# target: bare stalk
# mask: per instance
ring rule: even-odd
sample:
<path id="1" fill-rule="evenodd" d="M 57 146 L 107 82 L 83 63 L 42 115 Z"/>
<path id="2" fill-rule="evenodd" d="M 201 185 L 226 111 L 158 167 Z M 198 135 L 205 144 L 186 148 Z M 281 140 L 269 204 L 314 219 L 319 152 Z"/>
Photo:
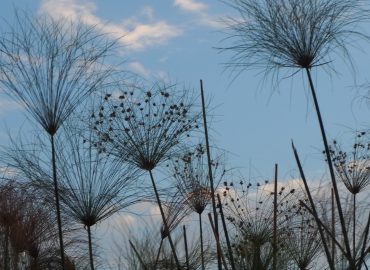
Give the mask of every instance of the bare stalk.
<path id="1" fill-rule="evenodd" d="M 304 174 L 296 149 L 292 141 L 292 146 L 297 164 L 299 168 L 300 173 L 305 186 L 305 189 L 307 193 L 312 209 L 313 214 L 320 233 L 320 235 L 324 248 L 329 265 L 329 266 L 331 270 L 335 270 L 334 265 L 334 264 L 327 246 L 326 241 L 317 213 L 311 194 Z"/>
<path id="2" fill-rule="evenodd" d="M 210 222 L 215 238 L 220 255 L 220 256 L 222 259 L 224 266 L 225 270 L 229 270 L 228 269 L 224 255 L 222 251 L 220 243 L 217 232 L 216 233 L 215 227 L 213 223 L 211 213 L 208 214 L 208 215 Z M 217 217 L 217 212 L 216 215 Z"/>
<path id="3" fill-rule="evenodd" d="M 355 265 L 354 258 L 351 258 L 351 254 L 349 243 L 348 236 L 345 224 L 342 208 L 336 181 L 333 167 L 330 154 L 326 136 L 319 107 L 314 88 L 309 68 L 306 68 L 306 70 L 311 90 L 311 91 L 315 106 L 322 136 L 325 149 L 326 156 L 329 168 L 331 179 L 332 184 L 336 200 L 338 211 L 341 227 L 344 239 L 344 243 L 347 251 L 351 259 L 349 262 L 353 270 L 355 269 Z"/>
<path id="4" fill-rule="evenodd" d="M 277 180 L 278 170 L 278 166 L 279 165 L 275 164 L 275 175 L 274 194 L 274 234 L 273 238 L 274 237 L 273 241 L 274 241 L 273 260 L 273 270 L 276 270 L 277 260 Z"/>
<path id="5" fill-rule="evenodd" d="M 367 270 L 368 269 L 366 265 L 366 263 L 364 263 L 365 251 L 366 244 L 368 236 L 370 225 L 370 212 L 369 214 L 368 221 L 365 229 L 365 233 L 364 238 L 363 245 L 360 258 L 358 263 L 359 265 L 358 269 L 360 270 L 363 262 L 365 266 Z"/>
<path id="6" fill-rule="evenodd" d="M 89 248 L 90 264 L 91 270 L 94 270 L 93 258 L 92 249 L 91 232 L 91 226 L 87 226 L 88 232 Z"/>
<path id="7" fill-rule="evenodd" d="M 225 235 L 228 249 L 229 254 L 232 268 L 234 270 L 236 270 L 233 257 L 231 246 L 228 233 L 224 216 L 221 201 L 220 196 L 221 195 L 217 194 L 218 202 L 220 207 L 220 211 L 221 217 L 222 222 Z"/>
<path id="8" fill-rule="evenodd" d="M 204 257 L 203 242 L 203 237 L 202 222 L 201 214 L 199 214 L 199 221 L 200 233 L 201 249 L 201 256 L 202 266 L 202 270 L 205 270 L 204 261 Z"/>
<path id="9" fill-rule="evenodd" d="M 348 261 L 349 258 L 345 251 L 341 245 L 333 236 L 328 228 L 323 224 L 321 220 L 317 217 L 317 218 L 319 222 L 322 227 L 326 232 L 332 239 L 333 240 L 334 238 L 334 243 L 338 246 L 341 251 Z M 315 217 L 315 213 L 311 210 L 307 204 L 306 204 L 301 200 L 300 199 L 300 204 L 304 206 L 309 212 L 311 215 Z"/>
<path id="10" fill-rule="evenodd" d="M 60 210 L 59 195 L 57 179 L 56 165 L 55 156 L 55 150 L 54 135 L 51 135 L 52 155 L 53 176 L 54 185 L 55 197 L 57 212 L 58 229 L 59 233 L 60 250 L 61 256 L 61 260 L 62 270 L 65 270 L 65 263 L 64 252 L 63 237 L 62 228 Z"/>
<path id="11" fill-rule="evenodd" d="M 355 242 L 356 236 L 356 193 L 354 193 L 353 196 L 353 258 L 355 261 L 356 257 L 356 240 Z"/>
<path id="12" fill-rule="evenodd" d="M 332 255 L 333 261 L 335 258 L 335 219 L 334 202 L 334 192 L 332 187 L 331 189 L 331 195 L 332 213 Z"/>
<path id="13" fill-rule="evenodd" d="M 164 238 L 162 238 L 160 244 L 157 255 L 156 260 L 154 265 L 154 269 L 156 269 L 157 264 L 159 260 L 160 253 L 162 246 Z"/>
<path id="14" fill-rule="evenodd" d="M 208 163 L 209 171 L 209 175 L 211 187 L 212 203 L 213 210 L 215 223 L 215 231 L 218 236 L 218 224 L 216 207 L 215 198 L 215 193 L 213 180 L 211 162 L 210 151 L 208 135 L 207 123 L 206 118 L 205 101 L 204 96 L 203 85 L 202 80 L 200 80 L 201 92 L 202 105 L 203 115 L 204 127 L 206 144 Z M 219 251 L 217 252 L 218 262 L 218 270 L 222 270 L 220 255 Z"/>
<path id="15" fill-rule="evenodd" d="M 190 270 L 189 264 L 189 260 L 188 249 L 187 243 L 186 230 L 185 225 L 183 226 L 184 234 L 184 238 L 185 250 L 186 258 L 187 270 Z"/>
<path id="16" fill-rule="evenodd" d="M 148 270 L 148 269 L 144 263 L 141 257 L 137 251 L 135 247 L 131 241 L 129 239 L 129 242 L 134 252 L 138 258 L 141 264 L 144 269 L 144 270 Z"/>
<path id="17" fill-rule="evenodd" d="M 152 183 L 155 193 L 157 201 L 162 217 L 164 226 L 165 226 L 165 230 L 168 231 L 168 238 L 172 251 L 178 270 L 181 270 L 181 266 L 180 265 L 177 257 L 176 252 L 172 239 L 170 235 L 170 231 L 168 226 L 167 223 L 162 206 L 158 193 L 153 176 L 151 170 L 149 170 L 149 172 L 151 179 Z"/>

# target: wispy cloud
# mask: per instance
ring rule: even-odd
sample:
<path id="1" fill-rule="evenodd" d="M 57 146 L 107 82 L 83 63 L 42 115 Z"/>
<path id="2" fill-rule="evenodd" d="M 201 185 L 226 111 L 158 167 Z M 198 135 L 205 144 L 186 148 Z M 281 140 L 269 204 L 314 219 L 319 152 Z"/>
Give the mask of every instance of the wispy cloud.
<path id="1" fill-rule="evenodd" d="M 154 12 L 153 8 L 149 6 L 145 6 L 141 11 L 141 14 L 145 15 L 148 19 L 154 19 L 153 12 Z"/>
<path id="2" fill-rule="evenodd" d="M 137 62 L 133 62 L 129 64 L 129 68 L 134 71 L 139 73 L 147 77 L 150 76 L 150 71 L 145 68 L 141 63 Z"/>
<path id="3" fill-rule="evenodd" d="M 143 23 L 135 16 L 125 19 L 120 23 L 107 22 L 93 13 L 97 10 L 97 6 L 94 3 L 87 0 L 42 0 L 39 10 L 39 13 L 48 12 L 53 18 L 68 17 L 75 21 L 82 18 L 85 23 L 89 25 L 104 25 L 103 31 L 105 31 L 115 38 L 120 38 L 123 43 L 127 45 L 126 50 L 143 51 L 149 47 L 167 44 L 170 39 L 179 36 L 183 35 L 183 30 L 179 27 L 168 23 L 164 20 L 156 20 L 153 15 L 153 9 L 146 5 L 142 10 L 140 14 L 146 16 L 150 21 L 150 23 Z"/>
<path id="4" fill-rule="evenodd" d="M 163 57 L 158 61 L 162 62 L 165 62 L 168 58 L 169 57 L 165 56 Z"/>
<path id="5" fill-rule="evenodd" d="M 182 10 L 190 12 L 197 13 L 202 12 L 202 11 L 207 9 L 208 7 L 207 5 L 201 2 L 197 2 L 193 0 L 175 0 L 174 2 L 174 6 L 179 6 Z"/>
<path id="6" fill-rule="evenodd" d="M 188 13 L 192 13 L 197 16 L 197 23 L 201 25 L 208 26 L 214 28 L 221 28 L 223 25 L 219 22 L 212 16 L 207 13 L 206 10 L 208 9 L 208 5 L 207 5 L 202 2 L 198 2 L 194 0 L 174 0 L 173 6 L 177 6 L 183 11 Z"/>

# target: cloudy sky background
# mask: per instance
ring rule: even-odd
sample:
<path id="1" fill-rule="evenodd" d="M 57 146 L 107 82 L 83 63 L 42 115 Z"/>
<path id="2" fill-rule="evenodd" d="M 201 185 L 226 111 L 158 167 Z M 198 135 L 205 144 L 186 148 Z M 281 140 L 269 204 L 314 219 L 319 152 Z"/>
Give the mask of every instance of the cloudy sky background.
<path id="1" fill-rule="evenodd" d="M 198 91 L 200 78 L 202 79 L 206 96 L 212 99 L 211 105 L 214 115 L 211 132 L 217 146 L 230 152 L 230 166 L 239 166 L 247 179 L 251 168 L 254 175 L 261 174 L 264 178 L 272 180 L 275 163 L 279 164 L 279 181 L 289 181 L 296 166 L 291 147 L 293 139 L 309 179 L 316 182 L 324 177 L 326 166 L 321 153 L 323 146 L 316 115 L 308 89 L 305 74 L 301 72 L 291 76 L 295 70 L 282 70 L 283 79 L 278 88 L 273 90 L 269 78 L 262 83 L 263 75 L 260 70 L 249 70 L 238 75 L 226 69 L 224 65 L 234 53 L 221 51 L 216 49 L 230 46 L 232 41 L 225 32 L 225 25 L 221 22 L 228 16 L 235 18 L 240 17 L 238 13 L 221 1 L 207 0 L 202 1 L 192 0 L 154 1 L 100 0 L 2 0 L 1 16 L 3 20 L 0 24 L 3 31 L 7 28 L 5 21 L 12 23 L 14 16 L 14 8 L 27 9 L 36 13 L 48 12 L 53 17 L 67 16 L 74 20 L 82 16 L 85 23 L 92 25 L 103 23 L 105 31 L 115 38 L 120 37 L 123 46 L 114 62 L 122 62 L 121 68 L 134 72 L 149 81 L 157 77 L 181 83 Z M 314 81 L 326 131 L 329 138 L 341 137 L 344 141 L 351 138 L 351 130 L 368 128 L 370 112 L 362 98 L 367 90 L 358 86 L 368 83 L 369 55 L 358 50 L 351 50 L 352 54 L 357 65 L 357 74 L 355 79 L 338 55 L 332 55 L 333 65 L 338 73 L 330 76 L 320 67 L 313 69 Z M 27 121 L 20 107 L 4 95 L 0 97 L 0 144 L 6 145 L 9 141 L 6 129 L 14 137 L 21 128 L 27 128 Z M 366 53 L 370 45 L 358 43 Z M 106 230 L 108 223 L 103 223 L 102 230 Z M 122 215 L 133 222 L 132 218 Z M 156 212 L 155 208 L 147 211 Z"/>

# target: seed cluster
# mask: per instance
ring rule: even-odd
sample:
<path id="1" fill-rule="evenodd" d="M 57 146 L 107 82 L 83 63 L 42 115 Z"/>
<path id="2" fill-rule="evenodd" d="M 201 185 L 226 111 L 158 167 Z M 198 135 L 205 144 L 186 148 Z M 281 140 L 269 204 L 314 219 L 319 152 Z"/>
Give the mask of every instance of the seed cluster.
<path id="1" fill-rule="evenodd" d="M 355 141 L 350 149 L 347 152 L 342 145 L 335 140 L 333 142 L 329 147 L 330 155 L 338 178 L 343 182 L 346 187 L 352 194 L 356 194 L 360 192 L 366 188 L 370 183 L 370 145 L 368 137 L 366 132 L 361 132 L 355 137 Z"/>
<path id="2" fill-rule="evenodd" d="M 194 96 L 189 95 L 188 91 L 177 91 L 174 86 L 167 88 L 158 86 L 158 89 L 153 89 L 149 91 L 145 91 L 141 89 L 133 91 L 123 91 L 116 98 L 114 94 L 106 94 L 99 108 L 91 116 L 94 120 L 93 128 L 96 132 L 96 136 L 92 142 L 93 146 L 98 148 L 101 153 L 105 153 L 116 156 L 126 162 L 132 163 L 142 169 L 150 171 L 165 159 L 173 153 L 173 147 L 179 145 L 183 139 L 190 136 L 191 132 L 199 128 L 198 118 L 201 115 L 195 111 L 193 107 L 195 100 Z"/>
<path id="3" fill-rule="evenodd" d="M 208 162 L 205 153 L 205 146 L 200 142 L 194 149 L 186 148 L 183 154 L 177 159 L 172 159 L 172 163 L 168 165 L 172 173 L 172 179 L 175 183 L 178 189 L 184 196 L 190 208 L 198 214 L 202 214 L 206 207 L 210 202 L 212 198 L 212 194 L 210 186 L 210 180 Z M 211 160 L 212 175 L 215 187 L 217 187 L 219 182 L 224 178 L 227 172 L 224 162 L 222 153 L 220 153 Z"/>

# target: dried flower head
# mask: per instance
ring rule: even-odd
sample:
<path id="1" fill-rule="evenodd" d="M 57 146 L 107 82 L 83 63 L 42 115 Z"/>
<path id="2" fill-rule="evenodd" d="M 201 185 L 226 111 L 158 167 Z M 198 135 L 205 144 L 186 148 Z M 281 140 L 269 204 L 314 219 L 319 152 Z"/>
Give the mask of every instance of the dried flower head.
<path id="1" fill-rule="evenodd" d="M 370 184 L 370 145 L 367 138 L 361 133 L 356 135 L 354 139 L 354 143 L 351 148 L 347 150 L 338 142 L 335 139 L 329 148 L 330 154 L 337 176 L 343 183 L 346 187 L 352 194 L 356 194 L 362 191 L 367 188 Z"/>
<path id="2" fill-rule="evenodd" d="M 182 194 L 190 208 L 198 214 L 202 214 L 206 207 L 211 202 L 212 194 L 210 184 L 209 170 L 205 147 L 201 142 L 193 148 L 188 147 L 183 150 L 183 154 L 178 158 L 172 159 L 172 162 L 170 166 L 171 177 L 171 181 L 174 181 L 181 194 Z M 221 152 L 216 154 L 211 162 L 212 174 L 216 189 L 218 185 L 223 180 L 227 172 L 225 168 L 225 155 Z"/>
<path id="3" fill-rule="evenodd" d="M 198 129 L 199 125 L 198 121 L 201 115 L 200 112 L 195 110 L 194 105 L 196 97 L 191 90 L 187 89 L 179 90 L 176 85 L 168 84 L 162 81 L 157 81 L 149 90 L 144 87 L 138 87 L 130 90 L 132 94 L 128 96 L 119 94 L 120 98 L 116 99 L 113 94 L 107 101 L 103 100 L 105 110 L 102 112 L 101 121 L 93 127 L 97 131 L 93 143 L 97 144 L 101 152 L 105 152 L 122 160 L 130 163 L 144 170 L 150 171 L 178 150 L 174 148 L 181 144 L 185 138 L 189 137 L 191 132 Z M 121 106 L 116 107 L 117 104 Z"/>
<path id="4" fill-rule="evenodd" d="M 235 248 L 239 257 L 237 260 L 239 260 L 238 264 L 244 265 L 248 265 L 246 269 L 269 269 L 273 254 L 273 250 L 272 241 L 273 237 L 274 197 L 274 184 L 256 179 L 249 181 L 242 180 L 234 181 L 232 187 L 229 182 L 224 193 L 223 208 L 227 217 L 228 221 L 232 223 L 235 233 L 241 238 L 238 240 L 234 240 Z M 293 199 L 293 195 L 289 186 L 283 186 L 278 193 L 277 208 L 277 220 L 278 232 L 290 218 L 286 213 L 286 210 L 296 203 Z M 281 240 L 282 234 L 278 233 L 278 254 L 283 254 L 284 243 Z M 278 263 L 285 263 L 283 261 Z M 285 257 L 281 255 L 281 258 Z"/>
<path id="5" fill-rule="evenodd" d="M 164 210 L 166 218 L 168 229 L 167 231 L 163 222 L 162 222 L 160 230 L 161 234 L 161 238 L 164 239 L 171 233 L 175 230 L 184 219 L 186 217 L 190 214 L 189 208 L 187 207 L 186 203 L 182 197 L 183 196 L 179 196 L 178 191 L 177 193 L 172 195 L 165 202 L 164 201 L 162 206 Z"/>

